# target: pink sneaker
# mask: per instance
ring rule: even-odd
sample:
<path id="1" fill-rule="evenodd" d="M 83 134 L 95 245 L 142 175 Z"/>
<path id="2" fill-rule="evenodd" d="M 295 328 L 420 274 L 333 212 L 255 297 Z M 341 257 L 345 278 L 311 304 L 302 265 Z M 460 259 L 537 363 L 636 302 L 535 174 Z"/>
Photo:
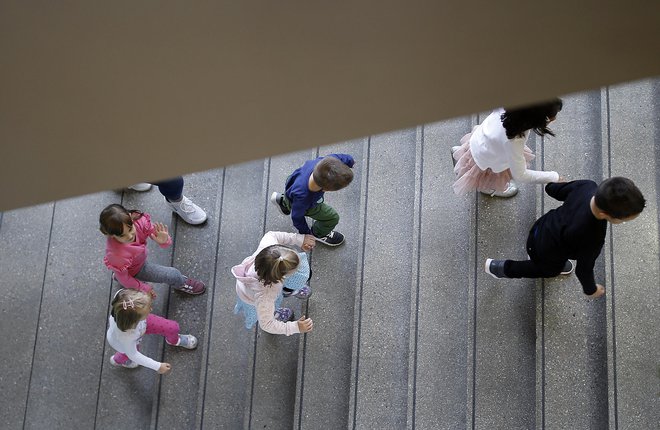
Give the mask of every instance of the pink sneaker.
<path id="1" fill-rule="evenodd" d="M 192 278 L 188 278 L 183 286 L 177 290 L 191 295 L 198 295 L 204 293 L 206 289 L 205 284 L 201 281 Z"/>

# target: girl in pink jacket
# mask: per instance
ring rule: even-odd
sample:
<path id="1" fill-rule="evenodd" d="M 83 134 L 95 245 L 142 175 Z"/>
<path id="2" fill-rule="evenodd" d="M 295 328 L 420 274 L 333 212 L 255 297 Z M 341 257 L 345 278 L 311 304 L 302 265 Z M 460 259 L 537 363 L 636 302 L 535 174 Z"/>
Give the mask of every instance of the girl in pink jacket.
<path id="1" fill-rule="evenodd" d="M 100 231 L 107 236 L 106 251 L 104 262 L 107 267 L 114 272 L 114 276 L 121 285 L 127 288 L 140 290 L 155 296 L 153 289 L 147 282 L 164 283 L 179 291 L 193 295 L 202 294 L 205 290 L 204 282 L 184 276 L 178 269 L 147 262 L 147 238 L 154 240 L 160 247 L 165 248 L 172 244 L 172 240 L 168 233 L 167 226 L 161 223 L 152 224 L 149 214 L 134 210 L 129 211 L 119 204 L 113 204 L 106 207 L 100 214 Z"/>

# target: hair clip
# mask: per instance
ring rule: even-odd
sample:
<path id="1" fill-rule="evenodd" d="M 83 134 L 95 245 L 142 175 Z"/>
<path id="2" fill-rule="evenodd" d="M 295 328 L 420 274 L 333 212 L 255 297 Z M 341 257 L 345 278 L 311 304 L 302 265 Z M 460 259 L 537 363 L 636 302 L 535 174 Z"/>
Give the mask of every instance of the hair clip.
<path id="1" fill-rule="evenodd" d="M 128 301 L 124 300 L 122 302 L 123 309 L 125 310 L 129 307 L 132 309 L 136 308 L 132 299 L 128 299 Z"/>

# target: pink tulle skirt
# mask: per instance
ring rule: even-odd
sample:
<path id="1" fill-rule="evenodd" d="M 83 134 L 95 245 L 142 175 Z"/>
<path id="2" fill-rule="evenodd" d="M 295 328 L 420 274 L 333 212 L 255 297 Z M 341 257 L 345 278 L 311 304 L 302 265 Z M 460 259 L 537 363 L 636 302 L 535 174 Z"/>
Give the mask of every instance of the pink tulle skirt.
<path id="1" fill-rule="evenodd" d="M 502 191 L 506 190 L 508 184 L 512 179 L 511 170 L 507 169 L 501 172 L 495 173 L 489 168 L 482 170 L 476 164 L 471 153 L 469 142 L 472 133 L 468 133 L 460 139 L 460 148 L 455 151 L 453 155 L 456 162 L 454 169 L 457 179 L 453 185 L 453 190 L 457 195 L 470 193 L 478 189 Z M 532 150 L 525 144 L 523 155 L 528 166 L 535 156 Z"/>

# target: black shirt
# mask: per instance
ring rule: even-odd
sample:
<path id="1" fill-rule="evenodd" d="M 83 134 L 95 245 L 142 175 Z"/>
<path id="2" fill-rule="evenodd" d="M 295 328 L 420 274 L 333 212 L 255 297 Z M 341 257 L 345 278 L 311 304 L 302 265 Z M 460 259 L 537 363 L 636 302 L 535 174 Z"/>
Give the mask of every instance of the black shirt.
<path id="1" fill-rule="evenodd" d="M 598 185 L 590 180 L 579 180 L 566 183 L 550 183 L 546 185 L 545 190 L 548 195 L 564 203 L 556 209 L 551 210 L 540 218 L 533 226 L 532 231 L 536 230 L 536 238 L 535 242 L 537 255 L 544 260 L 559 261 L 570 259 L 577 260 L 576 275 L 581 283 L 585 294 L 589 295 L 596 292 L 596 285 L 593 272 L 594 264 L 602 249 L 606 235 L 607 221 L 596 219 L 591 210 L 590 203 L 592 198 L 595 194 Z"/>

